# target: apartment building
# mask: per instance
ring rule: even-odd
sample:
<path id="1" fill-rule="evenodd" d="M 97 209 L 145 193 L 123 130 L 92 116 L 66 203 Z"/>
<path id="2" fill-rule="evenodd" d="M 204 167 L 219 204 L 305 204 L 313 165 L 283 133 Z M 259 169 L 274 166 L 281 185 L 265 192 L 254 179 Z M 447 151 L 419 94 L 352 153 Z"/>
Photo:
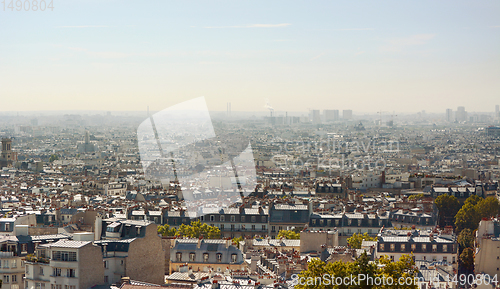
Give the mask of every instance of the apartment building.
<path id="1" fill-rule="evenodd" d="M 104 284 L 104 267 L 102 257 L 101 249 L 90 241 L 59 240 L 53 243 L 39 245 L 36 249 L 36 257 L 26 259 L 25 274 L 25 288 L 34 289 L 86 289 L 93 286 Z"/>
<path id="2" fill-rule="evenodd" d="M 389 257 L 391 260 L 396 261 L 403 255 L 408 254 L 413 254 L 416 260 L 440 262 L 450 264 L 457 268 L 458 266 L 458 247 L 457 238 L 451 227 L 447 227 L 443 230 L 424 231 L 415 229 L 411 230 L 402 230 L 382 229 L 377 238 L 376 257 L 379 258 L 384 255 Z"/>

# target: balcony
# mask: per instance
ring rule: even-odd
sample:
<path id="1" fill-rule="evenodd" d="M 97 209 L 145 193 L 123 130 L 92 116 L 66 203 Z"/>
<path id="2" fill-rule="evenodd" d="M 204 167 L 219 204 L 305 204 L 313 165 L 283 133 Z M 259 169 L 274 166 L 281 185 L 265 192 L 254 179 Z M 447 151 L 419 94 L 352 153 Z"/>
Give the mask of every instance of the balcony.
<path id="1" fill-rule="evenodd" d="M 25 259 L 26 262 L 35 263 L 49 264 L 50 260 L 49 258 L 43 257 L 37 257 L 33 255 L 27 255 Z"/>
<path id="2" fill-rule="evenodd" d="M 2 252 L 4 251 L 0 252 L 0 258 L 8 258 L 17 257 L 17 254 L 14 254 L 14 252 Z"/>

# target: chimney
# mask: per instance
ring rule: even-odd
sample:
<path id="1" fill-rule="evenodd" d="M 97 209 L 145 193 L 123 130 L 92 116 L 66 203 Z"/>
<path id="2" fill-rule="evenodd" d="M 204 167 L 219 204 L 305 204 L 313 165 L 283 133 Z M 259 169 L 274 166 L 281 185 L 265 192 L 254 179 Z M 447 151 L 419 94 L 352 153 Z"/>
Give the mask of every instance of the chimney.
<path id="1" fill-rule="evenodd" d="M 197 248 L 200 249 L 201 247 L 201 245 L 203 241 L 202 237 L 200 236 L 199 240 L 198 238 Z"/>

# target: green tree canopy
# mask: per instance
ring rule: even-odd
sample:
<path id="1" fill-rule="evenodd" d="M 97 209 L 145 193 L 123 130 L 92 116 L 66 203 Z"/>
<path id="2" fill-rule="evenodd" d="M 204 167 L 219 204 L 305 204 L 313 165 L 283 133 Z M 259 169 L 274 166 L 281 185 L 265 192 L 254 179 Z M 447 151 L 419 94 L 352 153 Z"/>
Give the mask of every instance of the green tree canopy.
<path id="1" fill-rule="evenodd" d="M 277 236 L 278 238 L 282 238 L 282 237 L 286 239 L 300 239 L 300 233 L 295 232 L 291 230 L 280 230 Z"/>
<path id="2" fill-rule="evenodd" d="M 462 264 L 465 268 L 469 270 L 473 270 L 474 268 L 474 252 L 472 248 L 465 248 L 461 254 L 460 254 L 459 258 Z"/>
<path id="3" fill-rule="evenodd" d="M 49 159 L 49 162 L 52 162 L 59 159 L 59 156 L 55 154 L 52 154 Z"/>
<path id="4" fill-rule="evenodd" d="M 455 225 L 458 233 L 467 228 L 473 231 L 477 229 L 480 221 L 483 218 L 487 218 L 492 217 L 497 215 L 500 209 L 500 205 L 498 201 L 495 197 L 489 197 L 485 199 L 475 195 L 472 195 L 467 199 L 462 207 L 458 212 L 455 217 Z"/>
<path id="5" fill-rule="evenodd" d="M 201 236 L 208 239 L 218 239 L 222 236 L 219 228 L 214 226 L 210 226 L 205 223 L 202 224 L 201 221 L 194 221 L 189 225 L 182 224 L 179 228 L 178 232 L 180 236 L 192 238 L 198 238 Z"/>
<path id="6" fill-rule="evenodd" d="M 474 237 L 472 229 L 466 228 L 459 233 L 458 238 L 458 242 L 461 247 L 462 250 L 466 248 L 473 247 L 474 243 Z"/>
<path id="7" fill-rule="evenodd" d="M 189 225 L 182 224 L 178 230 L 172 228 L 167 224 L 163 226 L 158 226 L 158 233 L 164 236 L 178 236 L 192 238 L 198 238 L 201 236 L 208 239 L 219 239 L 221 236 L 220 229 L 214 226 L 210 226 L 204 223 L 202 225 L 200 221 L 194 221 Z"/>
<path id="8" fill-rule="evenodd" d="M 377 237 L 370 237 L 366 232 L 363 234 L 359 233 L 359 234 L 354 233 L 351 237 L 347 239 L 347 241 L 350 247 L 356 249 L 360 249 L 362 244 L 363 239 L 364 240 L 369 241 L 377 241 Z"/>
<path id="9" fill-rule="evenodd" d="M 158 233 L 159 234 L 163 236 L 175 236 L 178 234 L 176 229 L 172 227 L 171 229 L 170 226 L 171 225 L 166 224 L 164 225 L 159 225 L 157 229 Z"/>
<path id="10" fill-rule="evenodd" d="M 365 252 L 354 262 L 350 263 L 339 261 L 331 263 L 326 263 L 316 258 L 311 260 L 308 264 L 308 269 L 301 272 L 298 279 L 299 283 L 294 287 L 298 289 L 313 288 L 332 288 L 353 289 L 362 288 L 367 289 L 376 288 L 391 289 L 395 288 L 402 289 L 414 289 L 418 288 L 415 284 L 403 285 L 397 282 L 400 277 L 407 278 L 415 278 L 417 273 L 412 255 L 403 255 L 398 261 L 393 262 L 386 258 L 382 258 L 374 262 L 370 262 Z M 326 282 L 328 277 L 324 278 L 326 273 L 329 276 L 344 278 L 344 277 L 364 275 L 368 278 L 385 277 L 385 278 L 392 277 L 395 282 L 393 285 L 386 285 L 382 284 L 378 285 L 368 281 L 361 281 L 358 279 L 356 284 L 329 284 Z M 316 277 L 323 277 L 323 282 L 318 282 Z"/>
<path id="11" fill-rule="evenodd" d="M 232 241 L 234 243 L 236 243 L 236 246 L 239 247 L 239 243 L 245 239 L 241 236 L 237 238 L 233 238 Z"/>
<path id="12" fill-rule="evenodd" d="M 456 197 L 446 194 L 444 194 L 437 197 L 434 201 L 439 211 L 439 224 L 442 228 L 447 225 L 452 225 L 455 217 L 461 206 Z"/>
<path id="13" fill-rule="evenodd" d="M 408 197 L 408 200 L 417 200 L 422 199 L 426 196 L 422 193 L 421 194 L 417 194 L 411 195 Z"/>
<path id="14" fill-rule="evenodd" d="M 482 200 L 475 205 L 476 211 L 479 215 L 480 219 L 492 217 L 497 215 L 500 207 L 499 202 L 497 198 L 492 196 L 490 197 L 485 198 L 487 199 Z"/>

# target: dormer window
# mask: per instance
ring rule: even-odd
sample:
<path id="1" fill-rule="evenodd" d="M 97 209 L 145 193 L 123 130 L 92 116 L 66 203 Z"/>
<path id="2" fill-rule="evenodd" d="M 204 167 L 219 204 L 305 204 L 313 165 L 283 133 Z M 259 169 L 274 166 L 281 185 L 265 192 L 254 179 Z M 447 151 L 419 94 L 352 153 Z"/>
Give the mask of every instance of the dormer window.
<path id="1" fill-rule="evenodd" d="M 178 262 L 182 262 L 182 253 L 181 252 L 177 252 L 176 255 L 176 261 Z"/>
<path id="2" fill-rule="evenodd" d="M 236 263 L 237 259 L 237 254 L 232 254 L 231 257 L 231 261 L 232 263 Z"/>
<path id="3" fill-rule="evenodd" d="M 209 254 L 208 253 L 204 253 L 203 256 L 203 261 L 206 263 L 208 263 L 209 259 Z"/>
<path id="4" fill-rule="evenodd" d="M 222 261 L 222 254 L 221 253 L 217 253 L 216 256 L 218 264 L 219 263 L 223 262 Z"/>

